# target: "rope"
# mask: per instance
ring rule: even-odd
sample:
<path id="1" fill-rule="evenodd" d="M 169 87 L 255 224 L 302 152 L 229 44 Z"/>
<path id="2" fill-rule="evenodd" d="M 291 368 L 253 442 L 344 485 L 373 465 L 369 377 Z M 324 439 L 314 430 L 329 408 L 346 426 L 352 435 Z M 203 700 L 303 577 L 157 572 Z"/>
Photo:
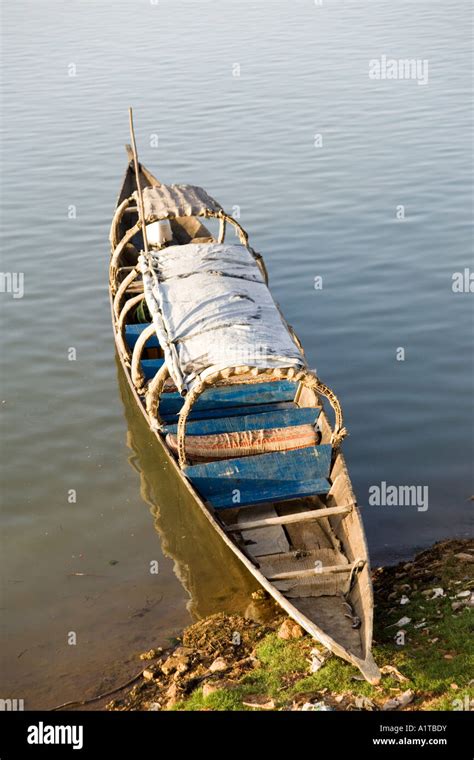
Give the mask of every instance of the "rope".
<path id="1" fill-rule="evenodd" d="M 309 381 L 302 384 L 319 394 L 321 394 L 327 398 L 333 409 L 335 414 L 335 427 L 331 439 L 332 446 L 337 450 L 348 433 L 347 429 L 343 425 L 343 415 L 340 403 L 335 393 L 313 373 L 305 373 Z"/>
<path id="2" fill-rule="evenodd" d="M 146 344 L 150 338 L 156 334 L 153 322 L 142 331 L 136 342 L 132 352 L 131 369 L 132 382 L 141 396 L 144 389 L 145 377 L 141 365 L 141 357 Z"/>
<path id="3" fill-rule="evenodd" d="M 113 303 L 113 307 L 116 320 L 118 320 L 120 316 L 122 298 L 124 297 L 125 293 L 129 286 L 137 277 L 139 273 L 137 269 L 134 268 L 124 279 L 120 284 L 115 294 Z"/>
<path id="4" fill-rule="evenodd" d="M 159 400 L 166 380 L 171 376 L 165 362 L 148 385 L 148 391 L 146 397 L 146 408 L 152 424 L 162 425 L 162 421 L 159 412 Z"/>
<path id="5" fill-rule="evenodd" d="M 347 431 L 343 424 L 343 418 L 342 409 L 335 393 L 326 385 L 320 381 L 318 377 L 308 370 L 298 371 L 293 368 L 282 368 L 284 369 L 256 370 L 255 373 L 280 379 L 284 378 L 292 380 L 313 391 L 316 395 L 320 393 L 328 399 L 335 413 L 335 428 L 331 438 L 331 444 L 336 450 L 340 445 L 343 439 L 347 435 Z M 220 379 L 224 381 L 232 376 L 246 374 L 252 369 L 247 366 L 228 368 L 224 373 L 220 371 L 213 374 L 197 384 L 187 396 L 179 415 L 177 430 L 178 457 L 180 467 L 184 468 L 187 464 L 187 460 L 185 448 L 185 435 L 187 419 L 192 406 L 209 385 L 216 385 Z"/>

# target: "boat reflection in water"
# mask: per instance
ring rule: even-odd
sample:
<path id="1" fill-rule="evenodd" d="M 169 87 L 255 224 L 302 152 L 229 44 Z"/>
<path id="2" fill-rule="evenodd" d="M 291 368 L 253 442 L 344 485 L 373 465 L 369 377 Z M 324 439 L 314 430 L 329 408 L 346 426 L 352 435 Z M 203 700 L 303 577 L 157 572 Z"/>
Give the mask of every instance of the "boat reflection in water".
<path id="1" fill-rule="evenodd" d="M 133 397 L 119 360 L 116 356 L 119 387 L 128 427 L 127 443 L 132 452 L 128 460 L 140 477 L 140 492 L 143 499 L 149 506 L 164 554 L 174 560 L 174 572 L 190 597 L 187 607 L 194 620 L 219 612 L 243 614 L 251 608 L 254 616 L 263 620 L 269 612 L 268 603 L 256 603 L 251 597 L 252 592 L 261 587 L 219 537 L 194 501 L 190 492 L 167 461 L 156 438 L 149 428 Z"/>

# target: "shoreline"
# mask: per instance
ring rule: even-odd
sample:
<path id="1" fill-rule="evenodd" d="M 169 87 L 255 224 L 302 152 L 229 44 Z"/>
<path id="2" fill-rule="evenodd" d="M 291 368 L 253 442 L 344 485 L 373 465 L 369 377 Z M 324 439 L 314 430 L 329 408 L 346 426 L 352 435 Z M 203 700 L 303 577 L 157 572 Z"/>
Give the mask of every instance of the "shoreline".
<path id="1" fill-rule="evenodd" d="M 157 648 L 136 656 L 137 674 L 129 683 L 85 704 L 71 703 L 63 707 L 111 711 L 216 710 L 439 710 L 474 710 L 474 680 L 468 678 L 474 664 L 472 636 L 472 608 L 474 604 L 474 539 L 448 539 L 418 553 L 413 559 L 373 570 L 375 610 L 373 653 L 382 673 L 381 683 L 374 687 L 364 681 L 357 669 L 328 652 L 295 623 L 262 591 L 255 592 L 244 617 L 217 613 L 188 626 L 174 644 L 167 649 Z"/>

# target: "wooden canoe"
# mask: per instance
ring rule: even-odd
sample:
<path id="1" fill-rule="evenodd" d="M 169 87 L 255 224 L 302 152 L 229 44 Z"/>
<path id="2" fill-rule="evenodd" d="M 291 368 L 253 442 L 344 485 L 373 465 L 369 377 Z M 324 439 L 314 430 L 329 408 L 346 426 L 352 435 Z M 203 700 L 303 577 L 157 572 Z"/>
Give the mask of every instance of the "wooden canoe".
<path id="1" fill-rule="evenodd" d="M 323 395 L 301 383 L 294 385 L 295 392 L 288 396 L 288 379 L 272 385 L 255 383 L 244 388 L 240 385 L 213 388 L 203 395 L 188 425 L 192 433 L 205 435 L 217 430 L 238 429 L 238 424 L 257 427 L 260 413 L 267 419 L 290 420 L 294 417 L 313 416 L 321 436 L 317 446 L 226 461 L 225 477 L 243 482 L 254 461 L 269 468 L 273 479 L 251 481 L 244 503 L 237 506 L 225 500 L 215 488 L 222 475 L 222 461 L 200 464 L 182 469 L 176 455 L 165 442 L 165 434 L 176 429 L 183 401 L 176 392 L 162 393 L 165 424 L 159 424 L 147 402 L 163 361 L 161 349 L 152 328 L 137 322 L 137 309 L 143 301 L 143 283 L 136 266 L 140 248 L 141 227 L 136 200 L 132 197 L 137 188 L 131 149 L 127 146 L 129 161 L 118 197 L 111 228 L 110 299 L 117 354 L 135 402 L 163 451 L 163 455 L 189 495 L 192 504 L 212 526 L 218 536 L 269 595 L 311 635 L 333 653 L 356 666 L 370 683 L 378 683 L 380 673 L 371 653 L 373 610 L 373 598 L 367 547 L 361 519 L 344 458 L 339 445 L 331 446 L 335 434 L 323 407 Z M 213 240 L 211 233 L 197 216 L 170 217 L 174 245 Z M 140 188 L 159 187 L 160 181 L 139 164 Z M 137 350 L 140 368 L 137 376 Z"/>

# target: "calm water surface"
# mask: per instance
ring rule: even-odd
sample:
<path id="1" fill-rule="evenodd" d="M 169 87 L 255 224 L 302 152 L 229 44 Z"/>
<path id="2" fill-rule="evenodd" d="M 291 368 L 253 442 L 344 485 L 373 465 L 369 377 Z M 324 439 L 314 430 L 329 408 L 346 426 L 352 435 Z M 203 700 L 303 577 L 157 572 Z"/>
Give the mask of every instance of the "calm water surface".
<path id="1" fill-rule="evenodd" d="M 127 106 L 134 106 L 141 160 L 164 181 L 201 184 L 229 210 L 237 205 L 254 247 L 265 255 L 274 294 L 304 343 L 310 362 L 341 397 L 350 434 L 344 446 L 359 501 L 367 505 L 369 486 L 380 483 L 429 486 L 429 508 L 366 506 L 363 517 L 374 564 L 407 556 L 440 537 L 468 535 L 472 463 L 472 293 L 452 293 L 452 274 L 472 266 L 470 218 L 472 169 L 470 95 L 470 2 L 330 2 L 201 2 L 161 0 L 159 4 L 104 0 L 100 2 L 17 0 L 4 9 L 3 54 L 8 70 L 3 80 L 2 230 L 4 271 L 24 273 L 24 298 L 2 293 L 3 528 L 2 537 L 3 697 L 25 698 L 27 707 L 48 706 L 110 688 L 138 669 L 133 654 L 174 635 L 193 617 L 223 609 L 245 610 L 253 582 L 197 520 L 191 519 L 185 495 L 170 478 L 158 448 L 132 406 L 115 361 L 107 298 L 108 227 L 125 162 L 124 143 L 128 141 Z M 383 56 L 428 60 L 429 82 L 369 80 L 369 60 Z M 396 220 L 398 206 L 405 207 L 405 221 Z M 159 575 L 149 573 L 152 561 L 159 562 Z M 67 360 L 71 346 L 77 351 L 77 361 Z M 405 349 L 405 361 L 395 359 L 398 348 Z M 76 504 L 67 500 L 71 488 L 77 492 Z M 315 277 L 322 277 L 323 290 L 315 290 Z"/>

